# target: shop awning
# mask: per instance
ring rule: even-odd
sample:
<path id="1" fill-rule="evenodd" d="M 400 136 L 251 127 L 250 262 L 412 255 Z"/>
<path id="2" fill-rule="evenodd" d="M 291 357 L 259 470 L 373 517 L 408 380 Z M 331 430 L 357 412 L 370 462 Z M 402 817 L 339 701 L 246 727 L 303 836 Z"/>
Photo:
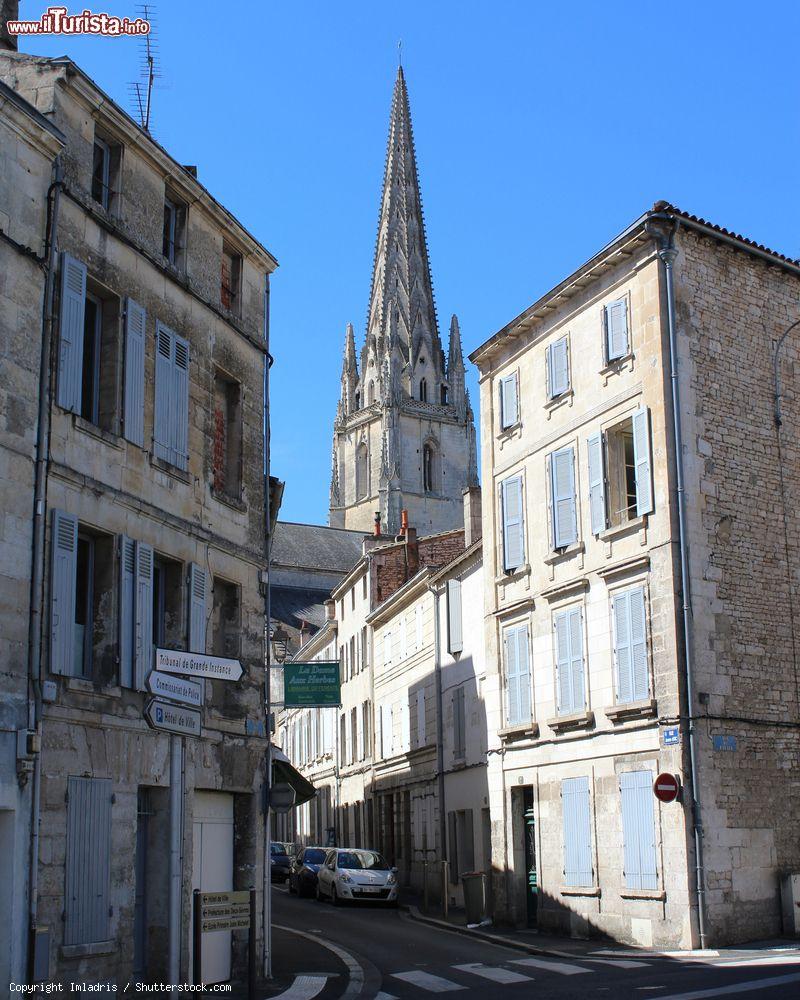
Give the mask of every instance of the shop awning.
<path id="1" fill-rule="evenodd" d="M 291 763 L 287 755 L 279 748 L 272 744 L 272 783 L 287 783 L 295 790 L 295 807 L 301 805 L 315 797 L 316 789 Z"/>

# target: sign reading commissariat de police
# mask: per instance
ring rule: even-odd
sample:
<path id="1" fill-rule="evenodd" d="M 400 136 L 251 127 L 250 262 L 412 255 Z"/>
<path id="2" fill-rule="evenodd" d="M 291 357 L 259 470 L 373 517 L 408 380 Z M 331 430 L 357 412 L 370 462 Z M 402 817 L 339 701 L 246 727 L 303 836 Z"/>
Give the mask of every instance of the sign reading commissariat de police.
<path id="1" fill-rule="evenodd" d="M 302 663 L 298 662 L 286 663 L 284 667 L 284 706 L 289 707 L 315 707 L 338 706 L 341 702 L 338 661 L 313 661 Z"/>
<path id="2" fill-rule="evenodd" d="M 243 671 L 239 660 L 197 653 L 174 650 L 158 649 L 156 651 L 156 669 L 170 673 L 200 677 L 205 677 L 217 680 L 237 681 L 241 678 Z"/>

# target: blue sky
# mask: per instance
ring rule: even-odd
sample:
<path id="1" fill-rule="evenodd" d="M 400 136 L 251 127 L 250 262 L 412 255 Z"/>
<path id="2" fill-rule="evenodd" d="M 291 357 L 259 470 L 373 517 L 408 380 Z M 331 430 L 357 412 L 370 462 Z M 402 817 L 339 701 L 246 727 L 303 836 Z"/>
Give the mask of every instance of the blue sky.
<path id="1" fill-rule="evenodd" d="M 286 480 L 283 519 L 326 522 L 332 424 L 337 399 L 345 324 L 350 320 L 363 338 L 390 101 L 400 37 L 414 123 L 435 293 L 443 336 L 452 312 L 458 313 L 466 350 L 472 350 L 661 198 L 792 256 L 800 256 L 800 215 L 797 185 L 800 156 L 800 105 L 796 58 L 800 5 L 784 2 L 758 7 L 740 2 L 602 3 L 473 2 L 448 0 L 282 4 L 242 0 L 224 5 L 196 0 L 160 0 L 157 17 L 163 78 L 155 96 L 154 133 L 180 162 L 197 163 L 201 180 L 280 260 L 272 295 L 273 378 L 272 383 L 273 473 Z M 25 51 L 70 55 L 127 109 L 128 82 L 138 77 L 138 41 L 58 38 L 23 42 Z M 86 6 L 122 15 L 134 15 L 136 0 L 88 0 Z M 47 4 L 22 0 L 21 15 L 37 18 Z M 468 384 L 477 410 L 477 384 L 473 373 Z"/>

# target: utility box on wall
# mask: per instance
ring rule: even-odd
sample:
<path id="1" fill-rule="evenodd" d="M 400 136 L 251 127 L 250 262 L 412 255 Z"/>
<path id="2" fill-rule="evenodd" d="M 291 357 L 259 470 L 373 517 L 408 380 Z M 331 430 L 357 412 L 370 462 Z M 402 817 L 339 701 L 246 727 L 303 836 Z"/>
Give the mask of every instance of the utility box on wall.
<path id="1" fill-rule="evenodd" d="M 800 937 L 800 874 L 786 874 L 781 877 L 781 892 L 783 927 L 784 934 L 795 937 Z"/>

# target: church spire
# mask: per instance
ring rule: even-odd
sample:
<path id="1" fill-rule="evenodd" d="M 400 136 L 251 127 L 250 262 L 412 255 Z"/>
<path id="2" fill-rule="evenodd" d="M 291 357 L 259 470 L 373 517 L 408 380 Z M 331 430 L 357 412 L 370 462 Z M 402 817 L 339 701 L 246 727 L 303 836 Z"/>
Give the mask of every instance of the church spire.
<path id="1" fill-rule="evenodd" d="M 379 357 L 397 347 L 404 365 L 410 365 L 406 390 L 411 391 L 414 370 L 420 358 L 428 365 L 428 378 L 439 379 L 444 373 L 439 370 L 442 358 L 428 257 L 408 95 L 403 69 L 400 65 L 394 88 L 367 325 L 367 346 L 372 342 Z"/>
<path id="2" fill-rule="evenodd" d="M 458 418 L 463 420 L 466 414 L 467 402 L 465 387 L 465 371 L 459 323 L 457 316 L 453 314 L 450 327 L 449 347 L 447 371 L 448 381 L 450 388 L 450 403 L 456 410 Z"/>
<path id="3" fill-rule="evenodd" d="M 353 326 L 348 322 L 346 330 L 341 380 L 341 386 L 339 408 L 339 418 L 345 417 L 359 408 L 359 402 L 357 398 L 358 372 Z"/>

